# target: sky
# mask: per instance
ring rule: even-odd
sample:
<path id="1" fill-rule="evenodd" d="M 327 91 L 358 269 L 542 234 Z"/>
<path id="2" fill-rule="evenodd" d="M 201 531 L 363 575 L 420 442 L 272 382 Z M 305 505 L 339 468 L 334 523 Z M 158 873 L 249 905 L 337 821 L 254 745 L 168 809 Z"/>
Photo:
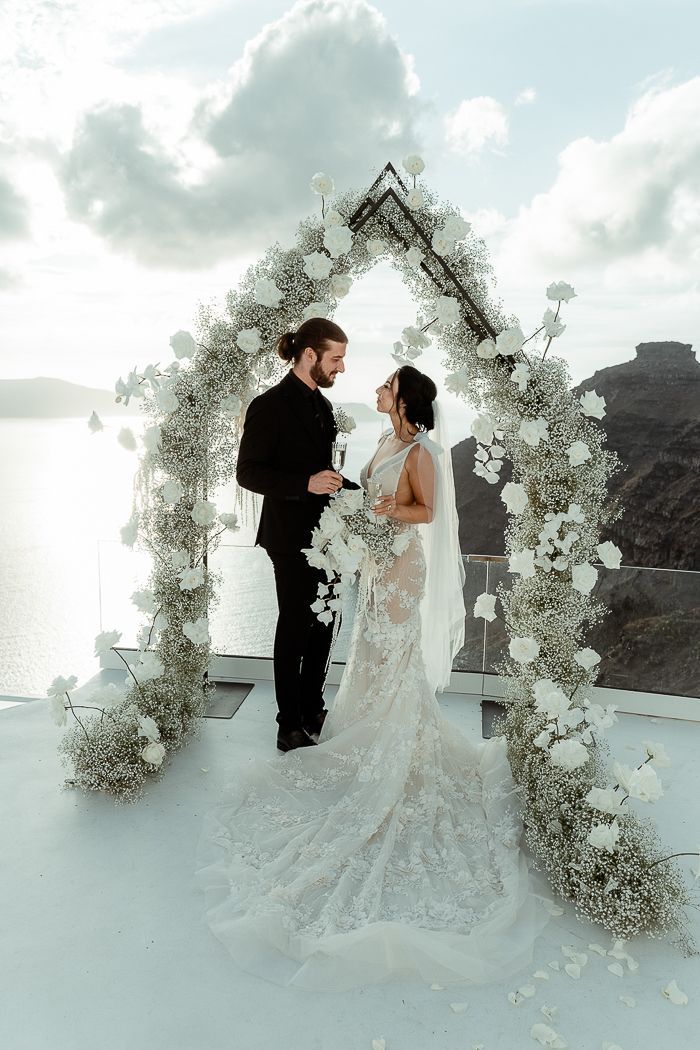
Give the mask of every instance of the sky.
<path id="1" fill-rule="evenodd" d="M 316 170 L 332 175 L 339 190 L 368 185 L 385 163 L 418 151 L 426 161 L 423 182 L 461 211 L 488 245 L 501 299 L 529 335 L 546 308 L 545 287 L 555 279 L 572 283 L 578 295 L 564 310 L 567 329 L 555 348 L 569 363 L 574 381 L 633 356 L 636 343 L 668 339 L 697 344 L 700 329 L 700 10 L 694 0 L 436 0 L 426 5 L 400 0 L 234 0 L 4 0 L 0 17 L 0 379 L 48 375 L 107 389 L 132 367 L 170 360 L 169 335 L 192 327 L 199 302 L 218 302 L 274 240 L 292 244 L 297 223 L 319 207 L 308 181 Z M 346 400 L 366 400 L 392 364 L 387 349 L 417 312 L 395 273 L 383 263 L 355 287 L 336 317 L 349 333 L 348 369 L 337 392 Z M 439 373 L 439 351 L 434 347 L 425 360 Z"/>

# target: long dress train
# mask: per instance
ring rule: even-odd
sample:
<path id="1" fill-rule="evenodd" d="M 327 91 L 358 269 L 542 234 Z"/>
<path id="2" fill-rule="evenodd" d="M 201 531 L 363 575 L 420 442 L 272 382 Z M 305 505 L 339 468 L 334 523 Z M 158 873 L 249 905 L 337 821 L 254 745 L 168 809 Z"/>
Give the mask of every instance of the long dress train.
<path id="1" fill-rule="evenodd" d="M 406 526 L 408 545 L 387 570 L 381 572 L 368 554 L 362 566 L 354 625 L 345 672 L 317 745 L 257 762 L 227 786 L 219 803 L 207 814 L 198 847 L 197 883 L 206 895 L 206 920 L 241 968 L 284 985 L 336 991 L 405 974 L 415 974 L 430 982 L 479 984 L 508 977 L 531 963 L 533 942 L 549 918 L 520 846 L 522 828 L 520 796 L 511 776 L 503 737 L 473 743 L 443 716 L 427 680 L 421 651 L 419 603 L 424 587 L 425 565 L 418 527 Z M 409 447 L 379 463 L 386 492 L 396 485 Z"/>

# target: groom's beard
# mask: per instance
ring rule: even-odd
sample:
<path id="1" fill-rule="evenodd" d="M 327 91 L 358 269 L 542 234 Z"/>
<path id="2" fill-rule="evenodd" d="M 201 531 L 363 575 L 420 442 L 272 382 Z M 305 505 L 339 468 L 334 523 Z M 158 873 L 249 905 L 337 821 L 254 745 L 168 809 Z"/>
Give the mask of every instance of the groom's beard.
<path id="1" fill-rule="evenodd" d="M 322 357 L 314 363 L 309 372 L 310 377 L 319 387 L 328 388 L 333 386 L 337 372 L 333 372 L 330 376 L 322 369 Z"/>

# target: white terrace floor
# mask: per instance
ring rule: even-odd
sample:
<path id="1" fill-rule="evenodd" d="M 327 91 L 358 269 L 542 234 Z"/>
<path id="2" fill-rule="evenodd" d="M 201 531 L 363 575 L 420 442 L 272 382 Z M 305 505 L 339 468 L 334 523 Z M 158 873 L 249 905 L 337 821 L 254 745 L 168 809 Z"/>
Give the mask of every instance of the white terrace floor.
<path id="1" fill-rule="evenodd" d="M 59 734 L 41 700 L 0 710 L 0 786 L 3 808 L 0 1048 L 4 1050 L 277 1050 L 371 1050 L 373 1039 L 385 1038 L 387 1050 L 518 1050 L 536 1047 L 529 1034 L 545 1003 L 559 1008 L 553 1026 L 574 1050 L 602 1050 L 607 1041 L 627 1050 L 693 1050 L 700 1046 L 700 955 L 687 959 L 668 943 L 641 940 L 629 947 L 640 968 L 619 978 L 606 970 L 609 962 L 587 948 L 590 941 L 610 947 L 611 940 L 601 929 L 578 922 L 571 906 L 551 922 L 536 944 L 533 962 L 518 980 L 476 989 L 468 987 L 434 990 L 419 981 L 403 980 L 335 995 L 285 990 L 239 970 L 202 920 L 202 901 L 193 879 L 194 855 L 202 815 L 237 768 L 274 751 L 274 705 L 270 683 L 258 683 L 232 720 L 204 719 L 201 734 L 175 757 L 166 776 L 135 806 L 116 806 L 108 799 L 61 788 L 65 773 L 55 753 Z M 650 809 L 671 852 L 700 847 L 700 723 L 622 714 L 610 737 L 614 755 L 629 765 L 636 761 L 642 739 L 663 741 L 674 763 L 662 772 L 666 795 Z M 480 736 L 479 698 L 449 695 L 443 700 L 445 712 L 466 732 Z M 589 954 L 579 981 L 563 971 L 562 944 Z M 674 978 L 690 999 L 688 1006 L 674 1006 L 661 991 Z M 536 995 L 513 1007 L 507 992 L 527 984 L 537 985 Z M 700 916 L 694 908 L 689 921 L 700 940 Z M 549 971 L 548 982 L 531 976 L 537 968 Z M 632 1009 L 618 1000 L 621 993 L 637 1000 Z M 562 965 L 558 973 L 547 966 L 555 959 Z M 467 1004 L 459 1013 L 451 1003 Z"/>

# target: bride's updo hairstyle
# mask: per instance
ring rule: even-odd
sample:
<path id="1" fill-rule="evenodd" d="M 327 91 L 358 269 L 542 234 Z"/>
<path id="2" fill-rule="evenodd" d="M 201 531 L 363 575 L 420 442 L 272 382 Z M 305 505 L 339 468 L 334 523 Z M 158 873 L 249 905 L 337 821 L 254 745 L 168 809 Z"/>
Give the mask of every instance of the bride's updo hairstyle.
<path id="1" fill-rule="evenodd" d="M 348 338 L 342 329 L 332 321 L 325 318 L 315 317 L 307 320 L 299 327 L 296 333 L 288 332 L 283 334 L 277 341 L 276 348 L 278 355 L 284 360 L 297 362 L 306 347 L 313 348 L 321 357 L 327 348 L 328 342 L 332 341 L 347 344 Z"/>
<path id="2" fill-rule="evenodd" d="M 411 365 L 402 365 L 397 372 L 398 387 L 396 395 L 396 405 L 403 401 L 405 405 L 405 416 L 408 422 L 416 426 L 423 431 L 431 431 L 435 425 L 433 403 L 437 396 L 437 389 L 435 383 L 427 376 Z"/>

